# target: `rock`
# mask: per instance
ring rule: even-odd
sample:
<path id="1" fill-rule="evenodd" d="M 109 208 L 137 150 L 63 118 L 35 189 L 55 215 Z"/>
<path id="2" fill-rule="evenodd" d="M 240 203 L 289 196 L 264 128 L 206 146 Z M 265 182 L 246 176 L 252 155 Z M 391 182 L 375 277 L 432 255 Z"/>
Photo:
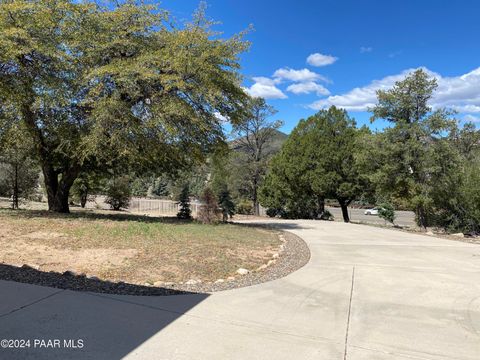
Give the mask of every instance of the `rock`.
<path id="1" fill-rule="evenodd" d="M 269 260 L 267 264 L 267 266 L 271 266 L 271 265 L 275 264 L 276 261 L 274 260 Z"/>
<path id="2" fill-rule="evenodd" d="M 214 282 L 216 284 L 223 283 L 226 281 L 223 279 L 219 279 Z"/>
<path id="3" fill-rule="evenodd" d="M 276 254 L 273 254 L 272 259 L 278 259 L 279 258 L 279 254 L 278 253 L 274 253 Z"/>
<path id="4" fill-rule="evenodd" d="M 428 231 L 424 234 L 431 236 L 435 235 L 434 234 L 432 231 Z"/>
<path id="5" fill-rule="evenodd" d="M 231 276 L 227 278 L 228 281 L 232 281 L 236 279 L 235 278 L 234 276 Z"/>
<path id="6" fill-rule="evenodd" d="M 267 268 L 269 266 L 266 264 L 264 264 L 257 268 L 257 271 L 261 271 Z"/>
<path id="7" fill-rule="evenodd" d="M 174 282 L 166 282 L 162 284 L 165 286 L 173 286 L 174 284 Z"/>
<path id="8" fill-rule="evenodd" d="M 68 270 L 64 272 L 63 275 L 64 276 L 75 276 L 77 275 L 74 271 Z"/>
<path id="9" fill-rule="evenodd" d="M 40 268 L 40 266 L 35 264 L 24 264 L 23 263 L 22 268 L 26 269 L 29 268 L 37 270 L 41 269 Z"/>
<path id="10" fill-rule="evenodd" d="M 152 286 L 152 284 L 148 282 L 144 283 L 144 287 L 145 286 L 149 287 Z"/>
<path id="11" fill-rule="evenodd" d="M 99 278 L 95 276 L 87 276 L 88 279 L 93 280 L 99 280 Z"/>
<path id="12" fill-rule="evenodd" d="M 157 281 L 152 284 L 156 287 L 160 287 L 164 285 L 165 285 L 165 283 L 161 281 Z"/>
<path id="13" fill-rule="evenodd" d="M 190 279 L 190 281 L 189 279 L 186 283 L 185 281 L 185 285 L 195 285 L 201 283 L 201 281 L 199 280 Z"/>
<path id="14" fill-rule="evenodd" d="M 249 273 L 249 270 L 242 268 L 240 268 L 235 272 L 240 275 L 245 275 Z"/>
<path id="15" fill-rule="evenodd" d="M 455 233 L 450 235 L 457 237 L 464 238 L 464 234 L 462 233 Z"/>

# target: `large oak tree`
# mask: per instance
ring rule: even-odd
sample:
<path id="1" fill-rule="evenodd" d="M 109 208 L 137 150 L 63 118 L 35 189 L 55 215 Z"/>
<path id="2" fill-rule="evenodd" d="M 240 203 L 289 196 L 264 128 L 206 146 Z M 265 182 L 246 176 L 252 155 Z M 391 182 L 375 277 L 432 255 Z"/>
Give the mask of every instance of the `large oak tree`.
<path id="1" fill-rule="evenodd" d="M 224 138 L 219 114 L 234 121 L 241 117 L 247 96 L 241 88 L 238 57 L 248 46 L 239 35 L 225 40 L 211 30 L 212 23 L 206 20 L 202 10 L 196 13 L 192 22 L 181 26 L 171 25 L 166 12 L 160 9 L 130 1 L 103 6 L 90 2 L 67 0 L 0 0 L 0 112 L 11 114 L 0 128 L 5 129 L 17 122 L 22 122 L 27 128 L 25 135 L 33 139 L 36 156 L 41 164 L 48 196 L 49 210 L 57 212 L 68 212 L 68 195 L 73 182 L 85 169 L 134 166 L 138 169 L 155 167 L 160 170 L 170 170 L 185 166 L 202 157 L 210 148 Z"/>

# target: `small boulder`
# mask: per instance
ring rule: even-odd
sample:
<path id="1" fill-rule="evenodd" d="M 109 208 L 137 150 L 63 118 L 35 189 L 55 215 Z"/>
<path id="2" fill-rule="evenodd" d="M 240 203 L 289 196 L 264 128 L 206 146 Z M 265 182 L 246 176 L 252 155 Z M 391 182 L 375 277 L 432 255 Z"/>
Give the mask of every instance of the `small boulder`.
<path id="1" fill-rule="evenodd" d="M 157 281 L 152 284 L 156 287 L 160 287 L 164 285 L 164 282 L 160 281 Z"/>
<path id="2" fill-rule="evenodd" d="M 201 283 L 201 281 L 199 280 L 190 279 L 190 281 L 189 279 L 186 283 L 185 281 L 185 285 L 195 285 Z"/>
<path id="3" fill-rule="evenodd" d="M 424 234 L 431 236 L 435 235 L 434 234 L 432 231 L 428 231 Z"/>
<path id="4" fill-rule="evenodd" d="M 461 238 L 464 238 L 464 234 L 462 233 L 455 233 L 450 235 Z"/>
<path id="5" fill-rule="evenodd" d="M 72 277 L 77 275 L 74 271 L 70 270 L 68 270 L 64 272 L 63 275 L 66 276 L 70 276 Z"/>
<path id="6" fill-rule="evenodd" d="M 236 279 L 235 278 L 234 276 L 231 276 L 227 278 L 228 281 L 232 281 Z"/>
<path id="7" fill-rule="evenodd" d="M 245 275 L 249 273 L 249 270 L 242 268 L 240 268 L 235 272 L 240 275 Z"/>
<path id="8" fill-rule="evenodd" d="M 274 253 L 276 254 L 273 254 L 272 258 L 274 259 L 278 259 L 279 258 L 279 254 L 278 253 Z"/>
<path id="9" fill-rule="evenodd" d="M 40 268 L 40 266 L 35 264 L 26 264 L 22 265 L 22 268 L 26 269 L 30 268 L 31 269 L 39 270 Z"/>
<path id="10" fill-rule="evenodd" d="M 267 268 L 269 266 L 266 264 L 264 264 L 257 268 L 257 271 L 261 271 Z"/>
<path id="11" fill-rule="evenodd" d="M 219 279 L 214 282 L 216 284 L 224 283 L 226 281 L 223 279 Z"/>

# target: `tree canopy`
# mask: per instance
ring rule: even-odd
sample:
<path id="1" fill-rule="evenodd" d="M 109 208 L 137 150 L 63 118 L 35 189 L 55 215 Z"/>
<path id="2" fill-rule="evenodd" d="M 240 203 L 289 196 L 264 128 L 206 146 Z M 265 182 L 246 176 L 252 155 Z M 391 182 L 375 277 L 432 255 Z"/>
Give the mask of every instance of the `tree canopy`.
<path id="1" fill-rule="evenodd" d="M 342 209 L 344 219 L 347 223 L 349 219 L 347 208 L 349 204 L 361 194 L 364 188 L 363 182 L 364 178 L 359 174 L 356 164 L 355 155 L 357 138 L 361 131 L 356 128 L 355 121 L 349 118 L 346 112 L 333 106 L 327 110 L 323 110 L 305 120 L 301 120 L 284 145 L 280 154 L 275 157 L 262 190 L 262 203 L 271 208 L 279 208 L 287 213 L 292 217 L 316 217 L 324 212 L 324 199 L 333 198 L 338 201 Z"/>
<path id="2" fill-rule="evenodd" d="M 0 5 L 0 106 L 1 130 L 20 122 L 26 126 L 25 135 L 32 139 L 44 176 L 50 210 L 64 212 L 68 211 L 68 193 L 74 181 L 85 167 L 149 168 L 154 167 L 161 170 L 178 169 L 192 164 L 224 138 L 219 114 L 229 118 L 234 124 L 242 115 L 248 97 L 240 86 L 239 55 L 249 47 L 240 34 L 224 40 L 210 27 L 214 24 L 205 18 L 203 8 L 194 14 L 193 21 L 182 26 L 172 25 L 165 11 L 154 6 L 130 1 L 101 6 L 93 2 L 64 0 L 1 0 Z"/>

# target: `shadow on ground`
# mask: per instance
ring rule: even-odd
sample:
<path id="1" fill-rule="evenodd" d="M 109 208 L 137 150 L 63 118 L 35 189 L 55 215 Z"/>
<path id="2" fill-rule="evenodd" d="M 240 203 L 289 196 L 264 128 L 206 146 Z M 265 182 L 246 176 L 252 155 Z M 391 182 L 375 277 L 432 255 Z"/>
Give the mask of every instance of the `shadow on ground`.
<path id="1" fill-rule="evenodd" d="M 19 217 L 17 218 L 32 219 L 38 218 L 63 219 L 80 219 L 99 220 L 122 221 L 133 221 L 149 223 L 187 223 L 192 221 L 190 220 L 181 220 L 174 216 L 156 217 L 129 213 L 121 211 L 115 212 L 107 210 L 96 210 L 76 208 L 70 213 L 57 213 L 46 210 L 18 209 L 20 210 L 11 211 L 9 208 L 0 208 L 0 211 L 9 211 L 9 215 Z"/>
<path id="2" fill-rule="evenodd" d="M 208 294 L 181 292 L 170 289 L 146 287 L 120 283 L 112 283 L 75 276 L 52 273 L 43 273 L 34 269 L 0 265 L 0 339 L 30 340 L 27 347 L 19 348 L 20 343 L 11 343 L 15 348 L 0 348 L 0 359 L 119 359 L 127 355 L 147 340 L 207 298 Z M 173 296 L 149 296 L 148 306 L 135 299 L 147 299 L 138 297 L 114 295 L 123 293 L 154 295 L 175 295 Z M 56 281 L 56 288 L 34 285 L 32 283 L 47 285 L 47 281 Z M 37 276 L 36 281 L 31 276 Z M 70 290 L 84 290 L 88 292 Z"/>
<path id="3" fill-rule="evenodd" d="M 177 290 L 173 288 L 168 288 L 148 286 L 144 286 L 122 282 L 114 282 L 106 281 L 95 278 L 89 278 L 82 274 L 75 274 L 69 271 L 63 273 L 42 271 L 38 270 L 26 265 L 19 267 L 4 264 L 0 264 L 0 280 L 4 280 L 43 286 L 47 286 L 66 290 L 96 292 L 108 294 L 131 295 L 154 296 L 177 295 L 188 294 L 188 292 Z"/>

